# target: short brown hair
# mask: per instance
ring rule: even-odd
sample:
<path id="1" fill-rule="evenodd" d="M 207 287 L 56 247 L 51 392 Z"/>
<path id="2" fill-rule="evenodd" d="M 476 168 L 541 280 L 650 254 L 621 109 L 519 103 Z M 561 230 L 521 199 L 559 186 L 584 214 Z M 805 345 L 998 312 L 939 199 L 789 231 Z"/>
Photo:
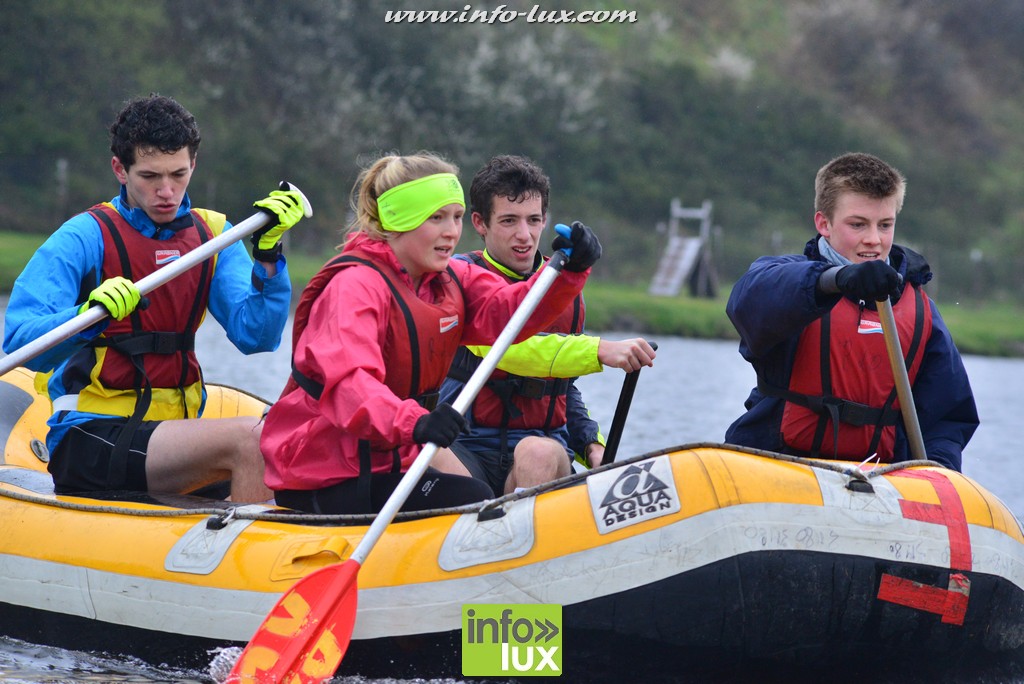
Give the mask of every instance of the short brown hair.
<path id="1" fill-rule="evenodd" d="M 847 153 L 831 160 L 817 172 L 815 180 L 815 211 L 821 213 L 832 220 L 839 196 L 846 191 L 867 196 L 874 199 L 882 199 L 895 196 L 897 200 L 896 213 L 902 209 L 906 188 L 906 179 L 897 169 L 875 156 L 864 153 Z"/>

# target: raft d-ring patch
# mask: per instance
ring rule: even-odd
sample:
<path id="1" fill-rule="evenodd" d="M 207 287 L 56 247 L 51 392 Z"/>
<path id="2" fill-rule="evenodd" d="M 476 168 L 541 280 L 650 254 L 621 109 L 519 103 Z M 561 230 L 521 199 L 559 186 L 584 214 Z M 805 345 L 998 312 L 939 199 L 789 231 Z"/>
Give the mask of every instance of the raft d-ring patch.
<path id="1" fill-rule="evenodd" d="M 905 471 L 892 475 L 927 480 L 933 485 L 939 501 L 938 505 L 904 500 L 899 500 L 904 518 L 942 525 L 947 528 L 950 548 L 950 577 L 946 588 L 925 585 L 888 574 L 883 574 L 877 597 L 882 600 L 940 615 L 943 623 L 963 626 L 970 594 L 970 579 L 960 571 L 970 571 L 972 567 L 972 558 L 970 536 L 962 503 L 952 482 L 942 473 L 931 471 Z"/>
<path id="2" fill-rule="evenodd" d="M 586 481 L 593 514 L 599 533 L 604 534 L 648 520 L 675 513 L 681 509 L 680 497 L 676 488 L 669 456 L 661 456 L 592 475 Z"/>

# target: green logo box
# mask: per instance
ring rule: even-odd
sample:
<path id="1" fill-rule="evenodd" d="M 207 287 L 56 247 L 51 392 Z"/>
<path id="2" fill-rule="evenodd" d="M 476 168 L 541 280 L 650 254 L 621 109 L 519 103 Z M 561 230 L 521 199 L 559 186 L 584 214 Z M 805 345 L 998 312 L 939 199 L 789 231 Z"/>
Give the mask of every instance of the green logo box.
<path id="1" fill-rule="evenodd" d="M 464 604 L 462 608 L 462 675 L 467 676 L 558 676 L 562 674 L 562 606 L 555 604 Z"/>

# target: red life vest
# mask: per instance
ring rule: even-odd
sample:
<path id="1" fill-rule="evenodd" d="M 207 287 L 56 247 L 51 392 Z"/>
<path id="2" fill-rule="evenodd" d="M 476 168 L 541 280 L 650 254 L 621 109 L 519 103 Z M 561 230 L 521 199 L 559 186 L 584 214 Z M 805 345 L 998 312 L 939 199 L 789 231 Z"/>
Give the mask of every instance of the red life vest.
<path id="1" fill-rule="evenodd" d="M 78 394 L 77 410 L 81 411 L 123 416 L 149 420 L 197 417 L 202 403 L 202 387 L 200 367 L 194 351 L 194 336 L 205 315 L 214 266 L 210 259 L 174 278 L 173 285 L 157 288 L 148 294 L 149 307 L 138 309 L 120 321 L 111 320 L 105 330 L 69 364 L 65 379 L 69 394 Z M 160 240 L 147 237 L 132 227 L 111 204 L 99 204 L 89 210 L 100 226 L 104 249 L 101 279 L 122 276 L 135 282 L 212 238 L 215 233 L 197 210 L 176 220 L 181 224 L 170 239 Z M 208 212 L 208 219 L 222 229 L 224 216 Z"/>
<path id="2" fill-rule="evenodd" d="M 548 431 L 566 425 L 567 390 L 570 380 L 565 378 L 534 378 L 519 376 L 500 370 L 495 370 L 475 401 L 473 407 L 473 421 L 482 426 L 515 429 L 537 429 Z M 549 333 L 576 334 L 583 333 L 586 307 L 581 293 L 575 299 L 572 307 L 565 309 L 543 332 Z M 496 268 L 483 256 L 480 250 L 468 254 L 475 264 L 503 276 L 510 283 L 520 280 Z M 465 382 L 479 363 L 480 359 L 470 354 L 473 368 L 453 370 L 452 376 Z"/>
<path id="3" fill-rule="evenodd" d="M 331 259 L 317 273 L 303 291 L 295 313 L 293 329 L 293 349 L 297 347 L 299 339 L 306 326 L 314 302 L 330 281 L 341 269 L 362 265 L 376 270 L 388 285 L 402 315 L 390 315 L 382 354 L 386 370 L 384 382 L 399 398 L 414 398 L 430 410 L 436 405 L 438 391 L 462 338 L 463 325 L 458 324 L 466 311 L 461 286 L 451 268 L 447 270 L 449 277 L 436 277 L 431 284 L 434 289 L 434 302 L 426 302 L 412 293 L 392 267 L 375 256 L 359 249 L 354 249 Z M 295 365 L 293 356 L 292 376 L 284 391 L 288 392 L 299 386 L 318 400 L 323 389 L 322 380 L 305 375 Z"/>
<path id="4" fill-rule="evenodd" d="M 876 454 L 881 462 L 891 462 L 894 455 L 895 429 L 900 409 L 894 380 L 878 313 L 844 297 L 830 312 L 806 328 L 800 338 L 787 392 L 766 392 L 787 398 L 781 425 L 782 441 L 795 452 L 840 459 L 860 461 Z M 893 308 L 898 334 L 912 384 L 922 364 L 922 350 L 932 331 L 931 309 L 927 295 L 918 286 L 907 289 Z M 832 349 L 843 350 L 841 354 L 832 355 Z"/>

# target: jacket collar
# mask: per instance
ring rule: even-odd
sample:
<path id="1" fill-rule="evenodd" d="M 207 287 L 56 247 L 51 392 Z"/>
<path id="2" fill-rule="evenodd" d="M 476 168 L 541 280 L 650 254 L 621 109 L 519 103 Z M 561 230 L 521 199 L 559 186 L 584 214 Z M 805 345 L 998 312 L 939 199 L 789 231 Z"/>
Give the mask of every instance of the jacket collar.
<path id="1" fill-rule="evenodd" d="M 922 255 L 904 246 L 893 244 L 890 253 L 890 262 L 894 269 L 909 283 L 920 286 L 932 280 L 933 274 L 927 261 Z M 804 254 L 807 258 L 818 261 L 824 260 L 818 249 L 818 238 L 817 234 L 805 244 Z"/>
<path id="2" fill-rule="evenodd" d="M 192 225 L 191 221 L 181 221 L 191 212 L 191 204 L 189 196 L 185 194 L 174 220 L 169 223 L 161 224 L 155 224 L 142 208 L 128 206 L 126 187 L 122 185 L 119 195 L 110 201 L 111 203 L 128 223 L 134 228 L 147 237 L 160 237 L 158 233 L 167 230 L 174 232 L 187 225 Z"/>
<path id="3" fill-rule="evenodd" d="M 406 270 L 398 260 L 389 242 L 371 237 L 365 233 L 359 232 L 353 234 L 344 245 L 343 253 L 358 249 L 378 259 L 383 263 L 393 269 L 411 289 L 415 291 L 413 280 Z M 431 282 L 441 274 L 433 272 L 424 274 L 420 284 L 421 288 Z"/>

